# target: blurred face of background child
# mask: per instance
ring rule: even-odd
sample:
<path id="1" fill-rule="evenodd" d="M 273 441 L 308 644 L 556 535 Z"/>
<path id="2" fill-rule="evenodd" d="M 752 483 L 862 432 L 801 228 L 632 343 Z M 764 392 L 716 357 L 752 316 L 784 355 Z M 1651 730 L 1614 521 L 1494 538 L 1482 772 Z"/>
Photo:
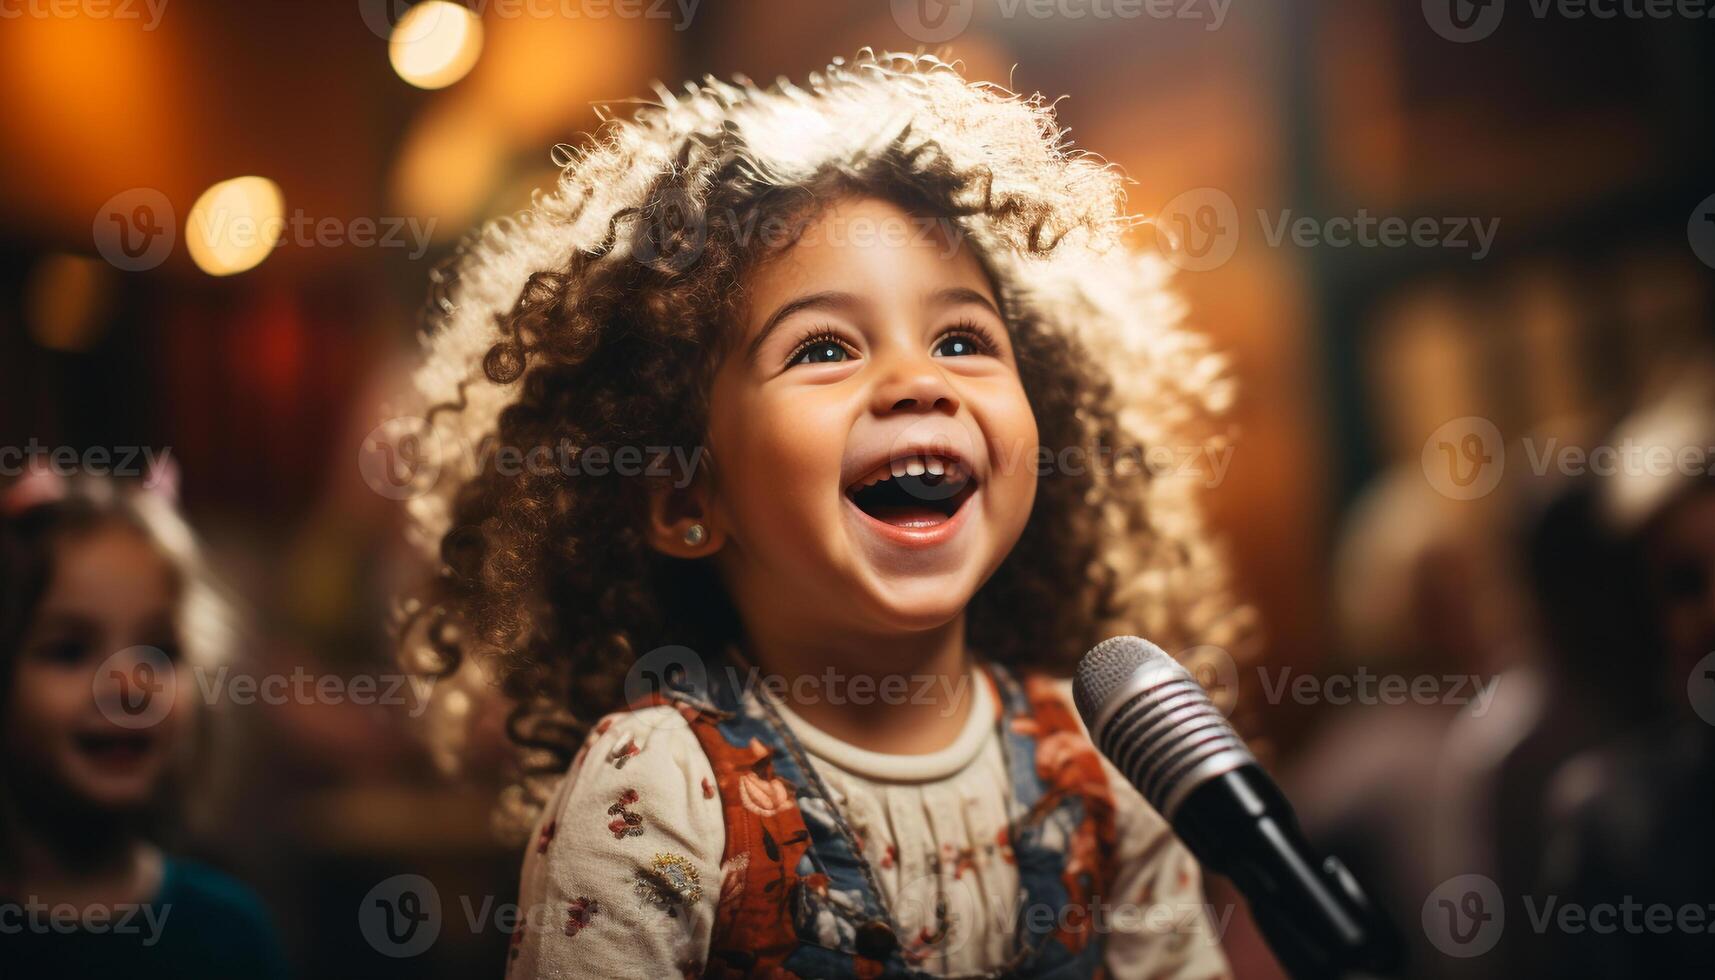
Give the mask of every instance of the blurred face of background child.
<path id="1" fill-rule="evenodd" d="M 713 523 L 721 537 L 720 568 L 752 630 L 761 614 L 777 635 L 878 637 L 944 626 L 954 620 L 1019 539 L 1035 500 L 1037 431 L 994 291 L 968 243 L 948 239 L 945 229 L 885 201 L 867 198 L 837 201 L 807 227 L 802 239 L 749 277 L 746 316 L 711 389 L 709 436 L 714 478 Z M 898 507 L 878 518 L 859 509 L 850 493 L 890 458 L 929 446 L 943 447 L 974 477 L 974 488 L 950 517 Z M 794 306 L 814 295 L 833 295 L 825 302 Z"/>
<path id="2" fill-rule="evenodd" d="M 143 533 L 121 520 L 108 520 L 76 533 L 60 536 L 51 544 L 51 575 L 15 657 L 5 736 L 17 792 L 35 796 L 35 811 L 45 804 L 84 812 L 140 810 L 151 801 L 168 766 L 190 708 L 188 672 L 180 669 L 180 639 L 175 617 L 179 586 L 176 574 Z"/>
<path id="3" fill-rule="evenodd" d="M 1675 704 L 1683 698 L 1687 672 L 1715 647 L 1715 487 L 1700 486 L 1668 507 L 1645 531 L 1642 546 L 1647 582 L 1667 658 L 1669 695 Z"/>

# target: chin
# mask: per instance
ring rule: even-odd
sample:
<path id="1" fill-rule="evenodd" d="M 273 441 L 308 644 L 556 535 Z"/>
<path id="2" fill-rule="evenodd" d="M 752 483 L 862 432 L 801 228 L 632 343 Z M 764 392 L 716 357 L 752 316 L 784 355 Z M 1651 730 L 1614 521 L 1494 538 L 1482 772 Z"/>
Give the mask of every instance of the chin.
<path id="1" fill-rule="evenodd" d="M 960 574 L 955 581 L 948 581 L 954 576 L 938 576 L 915 581 L 874 583 L 869 587 L 871 602 L 878 618 L 888 630 L 904 633 L 920 632 L 944 627 L 961 616 L 975 592 L 976 582 L 964 580 L 968 577 Z"/>
<path id="2" fill-rule="evenodd" d="M 106 772 L 88 765 L 75 764 L 66 771 L 64 777 L 65 787 L 69 794 L 95 810 L 131 811 L 151 805 L 165 768 L 159 760 L 144 760 L 123 772 Z"/>

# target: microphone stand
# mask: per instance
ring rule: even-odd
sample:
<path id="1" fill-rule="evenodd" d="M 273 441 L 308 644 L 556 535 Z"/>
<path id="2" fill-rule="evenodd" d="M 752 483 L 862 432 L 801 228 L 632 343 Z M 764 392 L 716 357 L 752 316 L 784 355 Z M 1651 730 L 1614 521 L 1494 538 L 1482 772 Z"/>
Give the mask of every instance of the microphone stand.
<path id="1" fill-rule="evenodd" d="M 1388 976 L 1400 967 L 1402 946 L 1395 931 L 1370 901 L 1354 877 L 1337 858 L 1328 855 L 1317 867 L 1296 858 L 1310 853 L 1288 805 L 1270 781 L 1242 767 L 1215 778 L 1187 798 L 1175 823 L 1186 845 L 1206 867 L 1231 879 L 1248 901 L 1254 920 L 1281 964 L 1295 980 L 1355 980 Z M 1243 824 L 1262 833 L 1228 834 L 1227 829 Z M 1256 840 L 1251 853 L 1234 844 Z M 1228 784 L 1208 793 L 1201 790 L 1220 782 Z"/>

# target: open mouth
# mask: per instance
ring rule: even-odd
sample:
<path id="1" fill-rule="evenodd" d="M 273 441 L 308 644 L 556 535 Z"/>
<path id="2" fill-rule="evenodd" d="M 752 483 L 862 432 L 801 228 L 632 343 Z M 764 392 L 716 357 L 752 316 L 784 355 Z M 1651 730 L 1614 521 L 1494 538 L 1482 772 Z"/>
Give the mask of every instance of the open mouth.
<path id="1" fill-rule="evenodd" d="M 154 740 L 150 735 L 134 733 L 93 734 L 88 733 L 76 735 L 75 743 L 80 753 L 101 767 L 119 769 L 131 767 L 139 763 L 151 752 Z"/>
<path id="2" fill-rule="evenodd" d="M 950 457 L 931 455 L 908 455 L 889 460 L 846 488 L 846 496 L 860 511 L 877 521 L 901 528 L 926 528 L 945 523 L 953 517 L 976 490 L 977 481 L 961 462 Z"/>

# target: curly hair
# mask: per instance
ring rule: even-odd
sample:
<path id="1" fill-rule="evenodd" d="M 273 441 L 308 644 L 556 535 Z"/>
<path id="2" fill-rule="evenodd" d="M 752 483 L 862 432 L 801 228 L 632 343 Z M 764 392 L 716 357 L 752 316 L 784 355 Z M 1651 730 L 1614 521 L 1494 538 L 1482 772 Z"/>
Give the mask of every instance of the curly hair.
<path id="1" fill-rule="evenodd" d="M 437 480 L 407 503 L 417 541 L 439 570 L 423 593 L 402 606 L 401 641 L 408 664 L 450 675 L 479 660 L 513 704 L 506 728 L 521 751 L 521 777 L 507 795 L 523 827 L 598 716 L 621 706 L 623 679 L 635 658 L 666 643 L 712 651 L 740 638 L 736 613 L 709 563 L 663 557 L 645 541 L 644 476 L 574 477 L 562 467 L 503 473 L 463 446 L 566 447 L 571 456 L 634 445 L 693 451 L 705 441 L 710 381 L 729 344 L 747 273 L 787 246 L 833 200 L 874 196 L 941 223 L 972 248 L 996 288 L 1044 453 L 1085 452 L 1112 465 L 1046 467 L 1022 538 L 968 607 L 968 643 L 994 662 L 1063 671 L 1112 628 L 1146 632 L 1171 649 L 1202 643 L 1232 647 L 1244 631 L 1244 613 L 1228 595 L 1222 558 L 1207 539 L 1186 481 L 1162 478 L 1149 447 L 1189 445 L 1196 423 L 1231 400 L 1231 381 L 1203 338 L 1180 327 L 1181 308 L 1165 287 L 1165 262 L 1127 247 L 1122 177 L 1110 166 L 1068 147 L 1047 103 L 962 79 L 953 66 L 929 56 L 862 52 L 797 85 L 703 80 L 606 126 L 581 150 L 557 150 L 562 179 L 526 213 L 483 229 L 436 280 L 425 361 L 413 380 Z"/>

